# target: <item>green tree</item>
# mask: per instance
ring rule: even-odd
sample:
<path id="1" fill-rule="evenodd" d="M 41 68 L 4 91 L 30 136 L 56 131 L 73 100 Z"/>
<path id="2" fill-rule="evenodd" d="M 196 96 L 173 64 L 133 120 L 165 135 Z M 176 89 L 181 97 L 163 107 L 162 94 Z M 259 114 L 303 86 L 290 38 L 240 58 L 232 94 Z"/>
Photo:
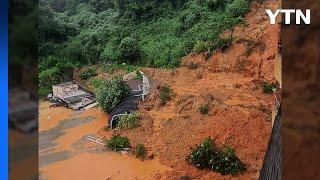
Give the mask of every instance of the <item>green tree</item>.
<path id="1" fill-rule="evenodd" d="M 121 42 L 119 48 L 120 54 L 121 52 L 122 61 L 125 62 L 131 63 L 136 62 L 140 54 L 139 47 L 138 48 L 138 43 L 135 38 L 129 37 L 125 37 Z"/>
<path id="2" fill-rule="evenodd" d="M 121 77 L 114 77 L 113 79 L 104 82 L 104 85 L 98 87 L 96 91 L 96 98 L 99 103 L 99 106 L 105 111 L 110 113 L 120 102 L 130 94 L 130 91 L 128 85 L 123 81 Z"/>

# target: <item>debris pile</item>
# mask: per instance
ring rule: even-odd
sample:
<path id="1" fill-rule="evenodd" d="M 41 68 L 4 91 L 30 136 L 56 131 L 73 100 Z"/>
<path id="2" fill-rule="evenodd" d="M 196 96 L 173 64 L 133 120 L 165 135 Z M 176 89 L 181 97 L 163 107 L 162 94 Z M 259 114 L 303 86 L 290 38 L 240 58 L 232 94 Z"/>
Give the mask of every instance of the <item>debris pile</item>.
<path id="1" fill-rule="evenodd" d="M 55 101 L 57 103 L 61 102 L 61 101 L 65 103 L 71 108 L 75 110 L 85 107 L 95 102 L 93 94 L 90 93 L 83 90 L 79 88 L 79 85 L 73 82 L 66 82 L 61 84 L 53 85 L 52 88 L 53 93 L 51 97 L 50 94 L 48 97 Z"/>

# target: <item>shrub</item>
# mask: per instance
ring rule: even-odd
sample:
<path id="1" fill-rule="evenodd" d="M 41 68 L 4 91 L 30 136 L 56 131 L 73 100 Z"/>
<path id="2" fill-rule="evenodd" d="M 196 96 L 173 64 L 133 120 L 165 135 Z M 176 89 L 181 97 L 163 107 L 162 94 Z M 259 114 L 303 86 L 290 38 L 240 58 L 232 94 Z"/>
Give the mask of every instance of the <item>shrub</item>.
<path id="1" fill-rule="evenodd" d="M 249 1 L 247 0 L 234 0 L 234 1 L 226 5 L 226 12 L 230 14 L 231 16 L 236 17 L 244 16 L 248 11 L 249 13 L 250 8 L 249 5 Z"/>
<path id="2" fill-rule="evenodd" d="M 187 66 L 188 69 L 193 70 L 197 69 L 199 66 L 200 65 L 196 63 L 191 61 L 191 62 L 188 63 Z"/>
<path id="3" fill-rule="evenodd" d="M 222 149 L 219 149 L 214 143 L 210 136 L 204 140 L 201 144 L 196 146 L 191 153 L 189 157 L 189 162 L 199 168 L 207 168 L 220 173 L 224 175 L 227 174 L 235 175 L 239 174 L 245 170 L 246 170 L 245 164 L 241 162 L 237 156 L 235 154 L 234 150 L 230 147 L 226 147 Z"/>
<path id="4" fill-rule="evenodd" d="M 96 73 L 94 69 L 90 68 L 87 68 L 81 72 L 79 76 L 81 79 L 85 80 L 90 78 L 97 75 L 96 74 Z"/>
<path id="5" fill-rule="evenodd" d="M 108 43 L 107 43 L 105 48 L 104 49 L 101 53 L 100 58 L 104 60 L 105 61 L 110 61 L 115 62 L 120 60 L 121 58 L 121 53 L 117 47 L 118 46 L 110 42 Z"/>
<path id="6" fill-rule="evenodd" d="M 191 153 L 189 157 L 189 159 L 190 163 L 201 169 L 206 168 L 210 168 L 210 161 L 213 155 L 213 154 L 217 153 L 215 145 L 210 137 L 208 137 L 199 145 L 196 146 Z"/>
<path id="7" fill-rule="evenodd" d="M 203 104 L 205 105 L 201 105 L 199 108 L 199 112 L 203 115 L 208 114 L 209 110 L 209 105 L 207 104 Z"/>
<path id="8" fill-rule="evenodd" d="M 132 65 L 122 64 L 110 64 L 103 66 L 103 70 L 108 73 L 113 73 L 119 70 L 123 70 L 127 73 L 133 72 L 133 71 L 137 70 L 137 67 Z"/>
<path id="9" fill-rule="evenodd" d="M 96 98 L 101 108 L 105 111 L 109 113 L 126 97 L 130 94 L 130 91 L 128 85 L 123 81 L 121 77 L 115 77 L 109 81 L 105 81 L 102 86 L 99 86 L 96 90 Z"/>
<path id="10" fill-rule="evenodd" d="M 271 93 L 274 91 L 272 90 L 276 88 L 276 84 L 274 83 L 272 83 L 264 82 L 263 85 L 263 92 L 266 93 Z"/>
<path id="11" fill-rule="evenodd" d="M 117 135 L 113 135 L 110 139 L 106 141 L 106 146 L 110 149 L 114 151 L 118 151 L 123 149 L 126 148 L 131 148 L 130 141 L 128 137 Z"/>
<path id="12" fill-rule="evenodd" d="M 136 61 L 140 54 L 139 50 L 138 43 L 135 38 L 129 37 L 125 37 L 127 38 L 122 39 L 121 44 L 120 42 L 119 50 L 121 54 L 124 63 L 125 62 L 131 63 Z"/>
<path id="13" fill-rule="evenodd" d="M 146 156 L 147 152 L 147 151 L 144 145 L 140 143 L 140 144 L 137 145 L 135 151 L 135 153 L 136 157 L 140 158 L 144 158 Z"/>
<path id="14" fill-rule="evenodd" d="M 123 115 L 124 116 L 120 116 L 119 120 L 118 127 L 122 129 L 130 129 L 136 127 L 139 123 L 140 117 L 138 112 L 132 112 L 134 113 Z"/>
<path id="15" fill-rule="evenodd" d="M 165 105 L 167 102 L 171 100 L 173 95 L 173 91 L 169 85 L 163 85 L 165 86 L 161 86 L 159 90 L 160 92 L 159 96 L 160 102 L 161 105 Z"/>
<path id="16" fill-rule="evenodd" d="M 226 1 L 227 0 L 207 0 L 206 2 L 208 9 L 212 11 L 217 10 L 222 10 L 224 8 Z"/>
<path id="17" fill-rule="evenodd" d="M 197 41 L 197 42 L 194 46 L 192 50 L 193 52 L 197 54 L 202 52 L 209 51 L 210 51 L 210 44 L 208 42 L 202 41 Z"/>
<path id="18" fill-rule="evenodd" d="M 38 94 L 40 98 L 45 98 L 48 94 L 52 93 L 52 88 L 50 87 L 39 87 Z"/>
<path id="19" fill-rule="evenodd" d="M 104 85 L 104 80 L 101 78 L 95 77 L 97 78 L 94 78 L 90 79 L 90 85 L 94 87 L 96 89 L 97 89 L 101 86 Z"/>
<path id="20" fill-rule="evenodd" d="M 236 175 L 246 170 L 244 163 L 243 164 L 235 154 L 234 149 L 231 149 L 233 148 L 227 146 L 221 151 L 220 156 L 218 161 L 212 164 L 212 167 L 215 167 L 216 171 L 221 173 L 222 174 L 227 174 Z"/>

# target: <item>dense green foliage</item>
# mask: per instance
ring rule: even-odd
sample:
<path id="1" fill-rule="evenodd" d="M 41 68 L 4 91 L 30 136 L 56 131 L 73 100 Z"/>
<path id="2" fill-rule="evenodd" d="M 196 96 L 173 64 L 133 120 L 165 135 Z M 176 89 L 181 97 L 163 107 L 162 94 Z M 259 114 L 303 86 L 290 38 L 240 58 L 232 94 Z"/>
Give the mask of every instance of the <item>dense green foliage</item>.
<path id="1" fill-rule="evenodd" d="M 110 139 L 106 141 L 106 146 L 110 149 L 114 151 L 124 150 L 122 149 L 126 148 L 131 148 L 130 141 L 128 137 L 117 135 L 113 135 Z"/>
<path id="2" fill-rule="evenodd" d="M 179 65 L 181 57 L 188 54 L 193 48 L 197 53 L 208 49 L 212 50 L 225 45 L 226 40 L 218 38 L 221 32 L 232 27 L 242 21 L 242 17 L 249 9 L 249 0 L 174 0 L 170 1 L 148 0 L 133 1 L 121 0 L 41 0 L 39 10 L 39 48 L 40 64 L 48 64 L 45 62 L 55 59 L 62 63 L 58 66 L 51 64 L 43 69 L 39 72 L 56 67 L 61 74 L 65 73 L 61 68 L 105 62 L 124 62 L 132 64 L 140 64 L 144 66 L 159 67 L 174 67 Z"/>
<path id="3" fill-rule="evenodd" d="M 119 127 L 121 129 L 130 129 L 135 127 L 139 125 L 140 119 L 139 113 L 138 112 L 135 112 L 128 114 L 121 116 L 120 115 L 118 126 L 116 127 Z"/>
<path id="4" fill-rule="evenodd" d="M 140 158 L 144 158 L 146 156 L 147 152 L 147 151 L 144 145 L 140 143 L 141 144 L 137 144 L 135 151 L 135 153 L 136 157 Z"/>
<path id="5" fill-rule="evenodd" d="M 101 86 L 103 86 L 105 81 L 105 80 L 99 77 L 93 77 L 95 78 L 91 78 L 90 81 L 90 86 L 91 86 L 96 90 Z"/>
<path id="6" fill-rule="evenodd" d="M 159 89 L 159 97 L 160 103 L 161 105 L 165 105 L 167 102 L 171 100 L 174 94 L 174 93 L 170 86 L 168 85 L 163 85 L 165 86 L 161 86 Z"/>
<path id="7" fill-rule="evenodd" d="M 96 99 L 99 103 L 99 105 L 103 110 L 107 112 L 111 112 L 120 102 L 130 94 L 130 91 L 128 85 L 123 81 L 121 77 L 114 77 L 113 79 L 106 81 L 103 82 L 103 85 L 99 85 L 97 89 L 96 90 Z"/>
<path id="8" fill-rule="evenodd" d="M 222 149 L 218 148 L 214 143 L 212 139 L 209 137 L 204 140 L 201 144 L 196 146 L 192 151 L 189 157 L 189 162 L 197 167 L 202 169 L 204 168 L 208 168 L 213 170 L 222 174 L 228 174 L 235 175 L 239 174 L 245 170 L 246 170 L 245 164 L 241 162 L 239 158 L 236 155 L 234 151 L 231 147 L 226 147 Z"/>
<path id="9" fill-rule="evenodd" d="M 105 72 L 109 73 L 113 73 L 118 70 L 123 70 L 127 73 L 133 72 L 134 71 L 138 69 L 138 67 L 136 66 L 124 64 L 107 64 L 109 65 L 105 65 L 103 68 Z"/>
<path id="10" fill-rule="evenodd" d="M 94 69 L 90 68 L 87 68 L 85 69 L 81 72 L 79 76 L 80 78 L 85 80 L 95 76 L 97 75 Z"/>

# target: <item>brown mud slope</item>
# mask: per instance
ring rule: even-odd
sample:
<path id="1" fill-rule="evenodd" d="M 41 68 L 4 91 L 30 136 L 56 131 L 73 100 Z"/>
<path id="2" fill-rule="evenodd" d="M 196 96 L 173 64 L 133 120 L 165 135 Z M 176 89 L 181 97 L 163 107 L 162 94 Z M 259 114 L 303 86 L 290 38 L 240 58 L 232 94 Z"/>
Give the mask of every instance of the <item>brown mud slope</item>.
<path id="1" fill-rule="evenodd" d="M 277 54 L 280 26 L 276 25 L 270 25 L 265 10 L 266 8 L 277 9 L 278 1 L 266 1 L 262 4 L 252 3 L 252 11 L 246 17 L 246 24 L 235 28 L 233 32 L 234 42 L 231 46 L 223 51 L 219 50 L 207 59 L 205 53 L 197 55 L 190 55 L 184 58 L 182 66 L 173 70 L 164 69 L 144 68 L 143 71 L 153 80 L 160 84 L 170 84 L 176 96 L 164 106 L 160 106 L 157 87 L 153 90 L 147 100 L 141 104 L 140 111 L 142 118 L 141 127 L 129 130 L 123 130 L 115 132 L 129 137 L 133 145 L 140 143 L 145 144 L 149 152 L 159 159 L 164 164 L 174 169 L 161 178 L 170 179 L 176 179 L 185 175 L 197 179 L 257 179 L 259 175 L 271 130 L 271 115 L 273 99 L 272 94 L 263 94 L 262 89 L 262 83 L 266 80 L 270 81 L 274 80 L 274 64 Z M 243 174 L 236 177 L 226 176 L 207 170 L 200 170 L 188 164 L 186 159 L 192 148 L 208 136 L 213 137 L 219 146 L 228 145 L 234 148 L 238 156 L 247 166 L 247 171 Z M 199 105 L 209 104 L 209 115 L 201 115 L 198 110 Z M 198 67 L 190 65 L 191 61 Z M 226 32 L 226 36 L 232 32 Z"/>

